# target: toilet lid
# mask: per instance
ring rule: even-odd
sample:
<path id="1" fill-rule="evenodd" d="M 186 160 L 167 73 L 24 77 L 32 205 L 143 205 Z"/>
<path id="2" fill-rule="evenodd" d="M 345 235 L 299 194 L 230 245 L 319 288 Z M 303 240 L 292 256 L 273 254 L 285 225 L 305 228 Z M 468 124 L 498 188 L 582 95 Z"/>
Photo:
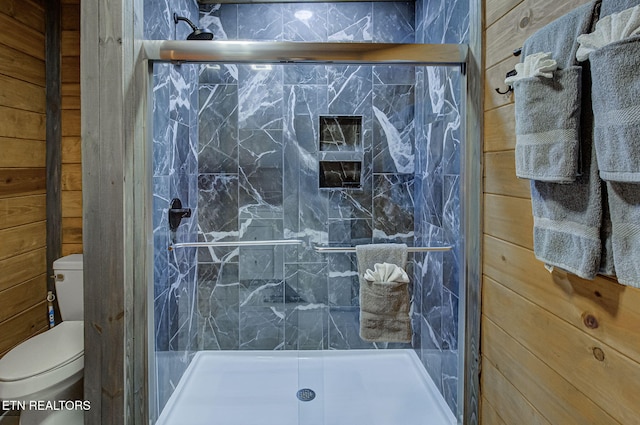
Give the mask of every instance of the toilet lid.
<path id="1" fill-rule="evenodd" d="M 45 332 L 35 336 L 15 347 L 0 359 L 0 381 L 14 381 L 29 378 L 63 366 L 82 356 L 84 351 L 84 338 L 83 321 L 66 321 Z"/>

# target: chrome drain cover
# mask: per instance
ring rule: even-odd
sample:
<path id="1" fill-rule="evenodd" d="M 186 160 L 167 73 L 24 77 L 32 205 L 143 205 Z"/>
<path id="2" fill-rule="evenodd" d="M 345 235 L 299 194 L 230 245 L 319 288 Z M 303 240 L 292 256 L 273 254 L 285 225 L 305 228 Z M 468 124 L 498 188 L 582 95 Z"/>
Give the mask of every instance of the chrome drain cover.
<path id="1" fill-rule="evenodd" d="M 305 402 L 310 401 L 314 399 L 316 395 L 314 391 L 308 388 L 303 388 L 298 391 L 296 395 L 299 400 Z"/>

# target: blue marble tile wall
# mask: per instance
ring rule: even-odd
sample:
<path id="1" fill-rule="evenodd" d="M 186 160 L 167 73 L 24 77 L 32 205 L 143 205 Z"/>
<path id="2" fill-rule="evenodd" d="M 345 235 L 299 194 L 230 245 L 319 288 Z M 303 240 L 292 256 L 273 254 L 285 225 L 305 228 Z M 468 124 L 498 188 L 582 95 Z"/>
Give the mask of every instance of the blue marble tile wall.
<path id="1" fill-rule="evenodd" d="M 198 67 L 194 65 L 155 64 L 153 71 L 153 225 L 154 251 L 154 306 L 157 396 L 156 402 L 159 410 L 165 404 L 174 386 L 170 382 L 180 377 L 188 365 L 191 356 L 183 355 L 197 349 L 198 330 L 196 324 L 194 306 L 197 294 L 197 261 L 195 248 L 169 251 L 168 247 L 172 241 L 194 241 L 197 237 L 198 168 L 197 163 L 198 135 L 197 131 L 198 119 Z M 144 1 L 145 39 L 184 39 L 190 31 L 189 26 L 183 23 L 175 26 L 172 16 L 173 12 L 197 21 L 198 9 L 195 0 L 166 1 L 162 2 L 148 0 Z M 174 235 L 170 233 L 168 223 L 168 209 L 173 198 L 180 198 L 184 207 L 192 208 L 192 218 L 184 220 Z M 162 353 L 173 352 L 182 354 L 171 359 Z"/>
<path id="2" fill-rule="evenodd" d="M 305 242 L 300 246 L 200 250 L 198 260 L 199 348 L 206 349 L 336 349 L 406 347 L 410 345 L 372 344 L 359 339 L 358 282 L 354 254 L 318 254 L 312 245 L 352 245 L 375 242 L 414 242 L 415 126 L 415 67 L 212 64 L 200 68 L 199 173 L 198 236 L 201 241 L 299 239 Z M 305 41 L 415 42 L 415 3 L 373 3 L 335 3 L 203 5 L 200 10 L 200 24 L 213 32 L 218 39 Z M 320 115 L 362 116 L 362 139 L 357 151 L 363 162 L 361 189 L 319 189 L 319 160 L 332 155 L 319 149 Z"/>
<path id="3" fill-rule="evenodd" d="M 454 413 L 458 406 L 457 394 L 459 370 L 458 342 L 460 325 L 458 314 L 460 290 L 461 286 L 460 273 L 463 238 L 460 225 L 460 213 L 461 159 L 464 133 L 461 124 L 464 120 L 461 108 L 464 92 L 461 86 L 461 73 L 458 67 L 419 67 L 416 73 L 416 139 L 428 141 L 416 148 L 415 203 L 415 233 L 416 245 L 429 245 L 446 244 L 454 247 L 450 252 L 419 255 L 414 258 L 414 268 L 416 287 L 414 325 L 420 326 L 421 344 L 414 346 L 421 357 L 423 363 Z M 465 0 L 416 0 L 416 43 L 468 43 L 469 2 Z"/>

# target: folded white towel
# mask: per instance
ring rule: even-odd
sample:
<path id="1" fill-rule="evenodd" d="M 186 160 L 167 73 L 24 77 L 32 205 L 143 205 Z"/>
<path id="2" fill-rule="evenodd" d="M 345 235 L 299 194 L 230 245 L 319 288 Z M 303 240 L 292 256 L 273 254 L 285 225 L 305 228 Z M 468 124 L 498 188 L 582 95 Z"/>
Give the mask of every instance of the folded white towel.
<path id="1" fill-rule="evenodd" d="M 376 263 L 374 266 L 374 271 L 368 268 L 365 272 L 364 277 L 367 281 L 376 282 L 397 282 L 408 283 L 409 279 L 408 276 L 404 270 L 395 264 L 383 263 Z"/>
<path id="2" fill-rule="evenodd" d="M 551 53 L 538 52 L 525 57 L 524 61 L 515 65 L 516 75 L 505 78 L 505 84 L 511 85 L 518 80 L 531 77 L 536 77 L 553 78 L 553 71 L 557 70 L 557 62 L 552 58 Z"/>
<path id="3" fill-rule="evenodd" d="M 604 17 L 596 23 L 596 28 L 593 33 L 578 35 L 577 40 L 580 45 L 576 54 L 576 58 L 580 61 L 584 61 L 588 59 L 590 53 L 613 42 L 621 40 L 640 34 L 640 6 L 636 6 Z"/>

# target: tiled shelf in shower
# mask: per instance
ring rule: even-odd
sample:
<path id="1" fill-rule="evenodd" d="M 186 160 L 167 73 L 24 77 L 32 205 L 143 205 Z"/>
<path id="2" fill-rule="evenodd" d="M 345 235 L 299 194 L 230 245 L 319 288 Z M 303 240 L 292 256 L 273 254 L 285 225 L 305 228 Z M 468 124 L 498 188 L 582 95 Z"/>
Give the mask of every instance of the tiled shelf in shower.
<path id="1" fill-rule="evenodd" d="M 320 130 L 319 151 L 355 151 L 362 150 L 362 116 L 320 116 Z"/>
<path id="2" fill-rule="evenodd" d="M 362 116 L 320 116 L 320 124 L 318 158 L 319 162 L 319 187 L 329 189 L 361 189 L 361 180 L 363 153 L 362 144 Z"/>

